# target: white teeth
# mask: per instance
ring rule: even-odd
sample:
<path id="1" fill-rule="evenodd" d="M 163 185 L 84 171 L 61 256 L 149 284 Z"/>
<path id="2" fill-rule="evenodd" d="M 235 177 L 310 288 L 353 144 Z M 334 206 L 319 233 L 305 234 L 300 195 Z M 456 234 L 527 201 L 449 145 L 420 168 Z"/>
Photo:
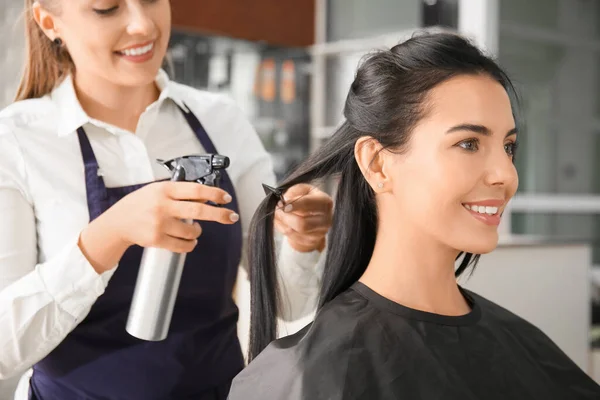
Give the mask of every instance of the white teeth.
<path id="1" fill-rule="evenodd" d="M 498 213 L 498 207 L 482 206 L 472 205 L 472 206 L 465 204 L 464 206 L 465 208 L 478 213 L 490 215 L 494 215 Z"/>
<path id="2" fill-rule="evenodd" d="M 120 53 L 125 55 L 126 56 L 138 56 L 143 55 L 149 52 L 153 49 L 154 45 L 154 43 L 149 44 L 143 47 L 128 49 L 121 51 Z"/>
<path id="3" fill-rule="evenodd" d="M 485 212 L 488 214 L 492 215 L 497 213 L 498 209 L 497 207 L 492 207 L 486 206 L 485 208 Z"/>

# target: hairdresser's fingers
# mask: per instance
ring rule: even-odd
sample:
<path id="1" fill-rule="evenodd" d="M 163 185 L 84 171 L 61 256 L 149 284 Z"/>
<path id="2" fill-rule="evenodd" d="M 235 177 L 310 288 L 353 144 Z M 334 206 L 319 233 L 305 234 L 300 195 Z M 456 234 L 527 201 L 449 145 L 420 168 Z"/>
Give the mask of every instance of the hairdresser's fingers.
<path id="1" fill-rule="evenodd" d="M 292 212 L 296 214 L 304 216 L 307 215 L 317 215 L 321 214 L 328 215 L 332 215 L 333 205 L 333 201 L 327 193 L 321 191 L 317 188 L 314 188 L 313 190 L 303 196 L 295 197 L 288 197 L 288 194 L 284 195 L 284 198 L 286 202 L 285 206 L 280 202 L 277 208 L 282 209 L 286 212 Z"/>
<path id="2" fill-rule="evenodd" d="M 318 189 L 312 185 L 302 183 L 304 184 L 298 184 L 291 187 L 285 191 L 284 196 L 285 201 L 288 202 L 294 201 L 300 197 L 305 196 L 313 191 Z"/>
<path id="3" fill-rule="evenodd" d="M 227 204 L 231 202 L 231 196 L 226 192 L 224 190 L 214 186 L 202 185 L 192 182 L 172 182 L 168 181 L 159 183 L 163 186 L 165 192 L 171 199 L 175 200 L 194 201 L 203 202 L 212 201 L 218 204 Z"/>
<path id="4" fill-rule="evenodd" d="M 277 204 L 277 209 L 280 209 L 288 213 L 293 213 L 301 216 L 324 215 L 332 214 L 333 206 L 333 201 L 328 197 L 314 197 L 310 195 L 306 196 L 285 204 L 285 205 L 281 202 Z"/>
<path id="5" fill-rule="evenodd" d="M 306 216 L 301 216 L 294 213 L 287 213 L 280 209 L 275 212 L 275 219 L 284 225 L 301 234 L 312 233 L 319 233 L 325 236 L 331 225 L 331 216 L 324 214 Z"/>

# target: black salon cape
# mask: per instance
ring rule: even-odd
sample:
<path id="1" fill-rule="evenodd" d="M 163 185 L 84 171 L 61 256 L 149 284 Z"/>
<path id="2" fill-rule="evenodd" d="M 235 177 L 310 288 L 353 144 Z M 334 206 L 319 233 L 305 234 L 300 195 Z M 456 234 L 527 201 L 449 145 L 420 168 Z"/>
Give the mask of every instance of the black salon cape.
<path id="1" fill-rule="evenodd" d="M 546 335 L 526 321 L 476 294 L 460 288 L 473 309 L 468 315 L 455 317 L 443 316 L 407 308 L 380 296 L 361 283 L 356 283 L 353 287 L 336 298 L 320 310 L 314 322 L 295 334 L 273 342 L 244 370 L 234 379 L 229 400 L 370 400 L 381 399 L 414 400 L 519 400 L 523 399 L 556 400 L 600 399 L 600 387 L 570 360 Z"/>

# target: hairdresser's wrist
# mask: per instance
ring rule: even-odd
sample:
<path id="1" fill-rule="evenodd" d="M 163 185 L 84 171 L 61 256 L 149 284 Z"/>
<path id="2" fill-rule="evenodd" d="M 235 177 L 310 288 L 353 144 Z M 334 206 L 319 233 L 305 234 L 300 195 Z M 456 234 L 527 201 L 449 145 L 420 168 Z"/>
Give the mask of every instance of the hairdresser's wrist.
<path id="1" fill-rule="evenodd" d="M 296 251 L 304 253 L 309 253 L 314 251 L 323 252 L 326 246 L 326 238 L 324 237 L 318 242 L 314 244 L 299 243 L 294 241 L 289 238 L 286 238 L 290 246 Z"/>
<path id="2" fill-rule="evenodd" d="M 97 273 L 101 274 L 115 267 L 131 244 L 127 243 L 115 234 L 114 230 L 109 221 L 107 221 L 104 215 L 102 215 L 90 223 L 80 234 L 78 245 L 82 253 L 86 258 Z"/>

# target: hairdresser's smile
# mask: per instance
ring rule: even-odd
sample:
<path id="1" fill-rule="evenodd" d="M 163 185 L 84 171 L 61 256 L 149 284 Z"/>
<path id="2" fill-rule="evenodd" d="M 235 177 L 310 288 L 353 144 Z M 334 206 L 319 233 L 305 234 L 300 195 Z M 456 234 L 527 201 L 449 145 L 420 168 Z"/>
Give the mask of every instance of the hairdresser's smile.
<path id="1" fill-rule="evenodd" d="M 124 59 L 136 63 L 140 63 L 148 61 L 153 58 L 154 55 L 155 41 L 150 41 L 148 42 L 140 43 L 125 48 L 121 50 L 115 51 L 115 54 Z"/>

